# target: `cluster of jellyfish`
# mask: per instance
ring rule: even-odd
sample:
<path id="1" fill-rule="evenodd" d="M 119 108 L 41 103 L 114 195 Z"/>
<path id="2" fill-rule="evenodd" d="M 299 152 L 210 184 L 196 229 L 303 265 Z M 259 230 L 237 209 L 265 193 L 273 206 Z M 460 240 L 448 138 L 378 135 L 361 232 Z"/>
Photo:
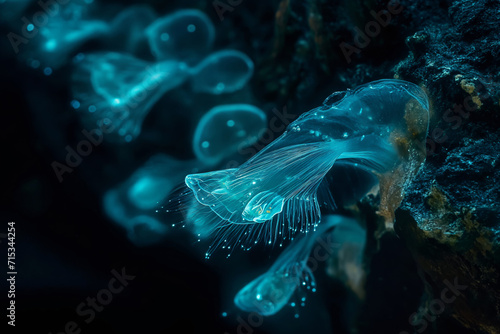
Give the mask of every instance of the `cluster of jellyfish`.
<path id="1" fill-rule="evenodd" d="M 393 217 L 384 213 L 397 209 L 405 190 L 425 160 L 425 139 L 427 135 L 429 118 L 429 101 L 424 91 L 415 84 L 399 80 L 380 80 L 343 92 L 334 93 L 324 101 L 323 105 L 303 114 L 286 128 L 283 134 L 239 167 L 186 175 L 184 189 L 176 199 L 171 199 L 162 208 L 169 211 L 174 203 L 186 212 L 183 225 L 199 237 L 214 240 L 205 255 L 207 259 L 218 249 L 227 252 L 227 258 L 236 250 L 250 250 L 255 244 L 282 245 L 288 238 L 289 244 L 269 270 L 252 280 L 235 295 L 234 303 L 239 309 L 267 316 L 275 314 L 286 305 L 294 307 L 306 305 L 305 291 L 317 291 L 314 275 L 308 266 L 311 251 L 320 239 L 328 238 L 334 241 L 329 252 L 335 265 L 330 267 L 330 274 L 344 282 L 356 294 L 363 295 L 363 254 L 367 236 L 365 222 L 337 213 L 338 209 L 350 207 L 376 188 L 380 195 L 380 214 L 385 220 L 387 227 L 391 226 Z M 299 300 L 290 300 L 298 294 Z"/>
<path id="2" fill-rule="evenodd" d="M 145 164 L 103 195 L 103 208 L 108 217 L 126 230 L 130 240 L 140 246 L 152 244 L 159 241 L 166 232 L 165 225 L 150 211 L 170 193 L 186 174 L 216 166 L 245 146 L 253 145 L 267 126 L 267 114 L 248 99 L 235 103 L 235 98 L 224 98 L 245 88 L 255 71 L 253 61 L 243 52 L 232 49 L 214 50 L 216 30 L 208 15 L 196 9 L 183 9 L 160 16 L 149 5 L 132 5 L 123 9 L 105 5 L 92 0 L 76 0 L 65 3 L 54 2 L 50 8 L 43 9 L 30 0 L 2 1 L 2 16 L 15 32 L 17 26 L 23 27 L 12 41 L 19 50 L 18 58 L 30 68 L 52 78 L 59 71 L 69 73 L 71 99 L 68 103 L 68 111 L 77 113 L 84 129 L 98 131 L 109 145 L 128 145 L 141 135 L 144 120 L 162 97 L 179 88 L 192 95 L 203 94 L 213 96 L 221 103 L 210 108 L 199 118 L 193 134 L 192 149 L 195 159 L 184 161 L 162 153 L 154 154 Z"/>
<path id="3" fill-rule="evenodd" d="M 130 240 L 140 247 L 162 241 L 172 225 L 186 227 L 197 239 L 213 240 L 204 257 L 209 258 L 217 250 L 227 252 L 228 257 L 236 250 L 250 251 L 256 244 L 288 246 L 270 268 L 241 288 L 233 302 L 239 309 L 267 316 L 275 314 L 285 306 L 305 305 L 307 291 L 318 291 L 314 275 L 307 263 L 313 248 L 323 237 L 332 240 L 332 249 L 328 252 L 337 264 L 331 268 L 332 274 L 360 292 L 363 281 L 363 253 L 367 236 L 365 222 L 338 213 L 338 209 L 349 207 L 377 188 L 380 195 L 380 211 L 389 226 L 406 188 L 425 160 L 422 144 L 427 136 L 429 117 L 429 101 L 423 90 L 415 84 L 399 80 L 379 80 L 347 91 L 334 93 L 320 106 L 303 114 L 286 128 L 282 135 L 238 167 L 215 170 L 242 147 L 254 144 L 267 126 L 266 113 L 254 105 L 242 102 L 216 105 L 200 118 L 193 135 L 192 148 L 194 159 L 186 161 L 161 153 L 154 155 L 127 178 L 103 195 L 103 208 L 109 218 L 125 229 Z M 242 52 L 230 49 L 214 50 L 215 28 L 205 13 L 194 9 L 181 10 L 162 16 L 146 5 L 134 5 L 120 11 L 97 6 L 93 0 L 74 0 L 53 10 L 48 22 L 25 21 L 20 35 L 30 43 L 17 39 L 16 46 L 23 49 L 20 57 L 30 68 L 42 70 L 47 77 L 62 68 L 71 67 L 70 83 L 72 96 L 67 108 L 77 112 L 85 128 L 97 128 L 112 124 L 115 131 L 104 138 L 113 145 L 127 145 L 141 136 L 144 119 L 163 96 L 180 87 L 192 94 L 227 95 L 243 89 L 252 77 L 254 68 L 252 60 Z M 36 10 L 30 1 L 2 1 L 12 25 L 16 25 L 14 17 Z M 184 219 L 176 224 L 166 224 L 159 214 L 182 211 Z M 90 42 L 106 46 L 96 51 L 81 51 L 82 46 Z M 298 294 L 299 300 L 291 301 Z"/>

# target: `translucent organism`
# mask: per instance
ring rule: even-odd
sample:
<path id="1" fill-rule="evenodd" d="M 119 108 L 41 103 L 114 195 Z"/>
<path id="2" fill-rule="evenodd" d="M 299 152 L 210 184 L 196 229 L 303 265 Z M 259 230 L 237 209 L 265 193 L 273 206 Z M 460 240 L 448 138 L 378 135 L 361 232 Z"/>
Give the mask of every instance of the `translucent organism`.
<path id="1" fill-rule="evenodd" d="M 166 226 L 155 217 L 155 210 L 182 179 L 186 172 L 195 170 L 196 161 L 181 161 L 165 155 L 160 154 L 152 157 L 123 183 L 105 193 L 103 200 L 103 207 L 106 214 L 119 225 L 127 230 L 129 239 L 137 245 L 146 245 L 158 241 L 167 231 Z"/>
<path id="2" fill-rule="evenodd" d="M 191 84 L 193 91 L 214 94 L 232 93 L 243 88 L 249 81 L 253 74 L 254 66 L 252 60 L 245 54 L 239 51 L 233 50 L 223 50 L 212 53 L 191 70 L 192 74 Z"/>
<path id="3" fill-rule="evenodd" d="M 136 55 L 143 55 L 144 50 L 149 50 L 147 38 L 145 30 L 156 18 L 156 13 L 149 5 L 137 4 L 129 6 L 120 12 L 114 19 L 110 26 L 107 38 L 106 45 L 109 49 L 125 52 Z"/>
<path id="4" fill-rule="evenodd" d="M 316 291 L 315 279 L 313 274 L 307 264 L 312 250 L 318 239 L 323 238 L 326 234 L 334 232 L 326 232 L 330 229 L 341 223 L 345 225 L 356 225 L 356 221 L 352 219 L 336 215 L 332 215 L 324 222 L 318 226 L 317 230 L 308 235 L 303 235 L 299 238 L 293 241 L 283 253 L 278 258 L 268 271 L 258 277 L 249 283 L 237 293 L 234 299 L 236 306 L 241 309 L 248 312 L 256 312 L 265 316 L 273 315 L 283 308 L 290 300 L 295 291 L 300 288 L 305 288 L 314 292 Z M 331 242 L 324 241 L 317 247 L 330 247 Z M 306 297 L 301 294 L 300 299 L 301 306 L 305 305 Z M 327 253 L 329 250 L 322 249 L 321 255 Z M 289 305 L 296 306 L 298 303 L 293 302 Z M 341 242 L 345 240 L 338 240 Z"/>
<path id="5" fill-rule="evenodd" d="M 302 115 L 288 127 L 283 135 L 278 138 L 241 166 L 237 168 L 187 175 L 185 179 L 188 190 L 186 196 L 194 196 L 199 203 L 210 209 L 213 218 L 206 219 L 214 224 L 215 241 L 208 254 L 220 245 L 230 245 L 248 249 L 251 244 L 263 240 L 270 244 L 281 238 L 292 236 L 298 231 L 308 231 L 321 221 L 320 204 L 331 202 L 330 186 L 335 188 L 336 184 L 329 185 L 327 175 L 334 165 L 377 175 L 389 173 L 412 156 L 414 150 L 422 150 L 421 146 L 411 144 L 415 142 L 424 142 L 428 130 L 429 104 L 426 94 L 415 84 L 398 80 L 381 80 L 366 84 L 352 90 L 333 94 L 321 106 Z"/>
<path id="6" fill-rule="evenodd" d="M 213 108 L 206 113 L 199 122 L 194 134 L 193 143 L 193 150 L 197 158 L 202 161 L 207 165 L 214 165 L 220 162 L 225 158 L 234 153 L 239 149 L 254 144 L 265 129 L 267 125 L 267 118 L 265 113 L 257 107 L 246 104 L 232 104 L 230 105 L 221 105 Z"/>
<path id="7" fill-rule="evenodd" d="M 36 26 L 32 23 L 25 26 L 25 28 L 30 34 L 37 35 L 27 46 L 28 49 L 24 56 L 37 61 L 43 68 L 57 69 L 66 64 L 74 52 L 87 41 L 104 37 L 109 31 L 109 25 L 106 21 L 90 18 L 89 11 L 89 6 L 92 1 L 74 1 L 57 9 L 44 25 Z"/>
<path id="8" fill-rule="evenodd" d="M 364 281 L 366 274 L 363 265 L 363 261 L 367 235 L 366 230 L 355 221 L 348 219 L 344 219 L 339 222 L 333 230 L 326 232 L 327 244 L 331 246 L 328 252 L 330 255 L 328 262 L 327 273 L 331 276 L 341 281 L 354 292 L 360 298 L 364 298 Z M 337 219 L 336 216 L 328 215 L 324 219 L 326 223 Z"/>
<path id="9" fill-rule="evenodd" d="M 180 10 L 156 20 L 146 29 L 146 33 L 152 53 L 158 60 L 181 60 L 191 66 L 200 61 L 211 49 L 213 45 L 215 37 L 215 30 L 211 21 L 202 11 L 188 9 L 186 10 Z"/>
<path id="10" fill-rule="evenodd" d="M 83 55 L 77 62 L 73 77 L 73 107 L 82 113 L 81 117 L 88 128 L 108 128 L 106 139 L 122 142 L 129 142 L 140 134 L 142 122 L 156 102 L 168 91 L 182 84 L 189 76 L 186 64 L 175 61 L 166 61 L 155 63 L 149 63 L 126 54 L 112 52 Z"/>

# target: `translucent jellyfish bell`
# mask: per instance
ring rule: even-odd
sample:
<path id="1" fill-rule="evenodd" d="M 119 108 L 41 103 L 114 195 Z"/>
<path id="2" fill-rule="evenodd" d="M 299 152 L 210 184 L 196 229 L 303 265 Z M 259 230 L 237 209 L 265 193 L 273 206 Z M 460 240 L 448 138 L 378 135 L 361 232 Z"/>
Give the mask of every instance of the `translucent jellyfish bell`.
<path id="1" fill-rule="evenodd" d="M 180 10 L 154 21 L 146 30 L 146 34 L 148 38 L 152 54 L 159 60 L 177 60 L 185 62 L 190 65 L 194 65 L 210 51 L 213 45 L 215 37 L 215 30 L 211 21 L 202 11 L 188 9 L 190 10 Z"/>
<path id="2" fill-rule="evenodd" d="M 109 134 L 105 138 L 128 143 L 140 134 L 143 120 L 157 101 L 168 91 L 182 84 L 188 77 L 187 66 L 183 63 L 172 61 L 167 61 L 156 63 L 149 63 L 126 54 L 110 52 L 106 53 L 88 54 L 78 61 L 73 76 L 73 86 L 74 106 L 79 111 L 84 122 L 90 129 L 106 127 Z"/>
<path id="3" fill-rule="evenodd" d="M 76 1 L 60 7 L 55 14 L 48 19 L 47 23 L 38 27 L 31 24 L 25 25 L 31 34 L 37 34 L 36 38 L 31 39 L 33 42 L 28 44 L 26 56 L 34 59 L 40 63 L 42 67 L 54 69 L 57 69 L 66 64 L 74 52 L 85 43 L 90 40 L 104 37 L 109 31 L 110 27 L 107 22 L 90 18 L 89 11 L 89 2 L 81 1 Z"/>
<path id="4" fill-rule="evenodd" d="M 306 231 L 317 225 L 321 220 L 320 205 L 325 199 L 318 200 L 318 194 L 331 194 L 328 189 L 337 185 L 329 185 L 325 178 L 334 164 L 376 175 L 399 175 L 401 165 L 411 165 L 414 172 L 419 169 L 425 157 L 421 143 L 425 141 L 428 129 L 429 103 L 426 94 L 417 86 L 409 82 L 394 80 L 379 80 L 343 93 L 334 94 L 321 106 L 306 113 L 290 124 L 284 134 L 278 138 L 238 168 L 190 175 L 186 176 L 185 182 L 198 202 L 207 207 L 220 218 L 214 231 L 219 231 L 215 243 L 242 244 L 264 240 L 269 243 L 293 234 L 298 231 Z M 411 179 L 407 178 L 403 180 L 404 187 Z M 394 197 L 401 198 L 402 193 L 396 193 Z"/>
<path id="5" fill-rule="evenodd" d="M 331 255 L 329 259 L 329 264 L 327 268 L 327 273 L 331 276 L 341 281 L 361 298 L 364 296 L 364 281 L 366 274 L 363 265 L 363 261 L 367 235 L 366 229 L 360 226 L 356 221 L 348 220 L 343 220 L 331 231 L 327 232 L 329 241 L 328 243 L 332 246 L 328 251 Z M 325 217 L 325 222 L 328 223 L 337 219 L 337 216 L 329 215 Z"/>
<path id="6" fill-rule="evenodd" d="M 211 54 L 191 70 L 193 75 L 191 82 L 193 91 L 214 94 L 232 93 L 243 88 L 248 82 L 253 75 L 254 65 L 251 59 L 245 54 L 239 51 L 233 50 L 223 50 Z"/>
<path id="7" fill-rule="evenodd" d="M 332 218 L 323 223 L 318 226 L 317 230 L 308 235 L 303 235 L 299 238 L 293 241 L 279 257 L 269 270 L 249 283 L 238 292 L 234 299 L 236 306 L 241 309 L 248 312 L 255 312 L 265 316 L 273 315 L 283 308 L 290 300 L 295 291 L 299 288 L 305 288 L 314 292 L 316 287 L 314 276 L 307 265 L 309 255 L 317 241 L 325 235 L 329 229 L 344 221 L 345 225 L 356 224 L 355 220 L 339 216 L 332 216 Z M 306 300 L 306 296 L 301 296 L 301 303 L 303 307 Z M 329 243 L 323 241 L 322 245 L 328 245 Z M 323 250 L 323 254 L 329 250 Z"/>
<path id="8" fill-rule="evenodd" d="M 104 211 L 113 221 L 127 230 L 129 239 L 137 245 L 143 245 L 150 244 L 160 239 L 167 231 L 165 224 L 160 222 L 155 216 L 156 210 L 174 189 L 182 179 L 186 172 L 193 170 L 196 163 L 192 161 L 180 161 L 168 156 L 160 154 L 152 157 L 126 180 L 115 188 L 106 192 L 103 198 Z"/>
<path id="9" fill-rule="evenodd" d="M 115 17 L 110 26 L 108 37 L 106 44 L 109 47 L 135 55 L 142 54 L 149 50 L 147 38 L 145 31 L 146 27 L 150 25 L 156 18 L 156 12 L 148 5 L 139 4 L 135 5 L 129 6 L 122 11 Z"/>
<path id="10" fill-rule="evenodd" d="M 208 165 L 214 165 L 220 162 L 225 158 L 237 152 L 237 150 L 254 144 L 265 129 L 267 125 L 267 118 L 265 113 L 260 109 L 254 106 L 246 104 L 233 104 L 231 105 L 221 105 L 213 108 L 204 115 L 199 122 L 194 134 L 193 143 L 193 151 L 198 159 Z"/>

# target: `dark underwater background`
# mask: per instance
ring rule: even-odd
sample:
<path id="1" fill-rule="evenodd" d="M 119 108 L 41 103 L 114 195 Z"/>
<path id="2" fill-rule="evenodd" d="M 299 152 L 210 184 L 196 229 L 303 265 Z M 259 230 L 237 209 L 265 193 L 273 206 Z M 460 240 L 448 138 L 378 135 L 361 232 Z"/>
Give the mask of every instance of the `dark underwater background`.
<path id="1" fill-rule="evenodd" d="M 253 76 L 242 90 L 221 95 L 192 92 L 185 83 L 160 97 L 145 118 L 140 135 L 130 143 L 102 142 L 61 182 L 54 171 L 53 162 L 66 160 L 66 146 L 76 147 L 83 138 L 81 118 L 71 108 L 72 58 L 81 53 L 110 50 L 111 44 L 91 38 L 68 54 L 68 60 L 47 75 L 43 66 L 32 68 L 34 56 L 25 54 L 40 36 L 36 36 L 15 53 L 8 33 L 21 34 L 23 16 L 30 18 L 42 9 L 35 1 L 17 11 L 1 0 L 0 42 L 2 167 L 0 237 L 1 263 L 7 262 L 7 222 L 16 222 L 16 327 L 7 326 L 7 301 L 1 303 L 3 333 L 71 333 L 184 333 L 500 333 L 500 223 L 500 61 L 500 0 L 423 0 L 392 2 L 379 0 L 163 1 L 156 0 L 139 2 L 151 6 L 159 18 L 180 9 L 196 9 L 206 14 L 215 26 L 214 50 L 234 49 L 245 53 L 254 63 Z M 290 308 L 266 318 L 238 310 L 231 299 L 244 284 L 269 268 L 282 249 L 258 246 L 247 252 L 234 252 L 229 259 L 217 252 L 208 261 L 203 258 L 210 241 L 199 242 L 184 228 L 172 228 L 156 242 L 145 245 L 132 243 L 125 230 L 105 214 L 102 202 L 105 192 L 123 183 L 153 155 L 162 153 L 183 161 L 193 161 L 192 138 L 197 124 L 205 112 L 219 104 L 246 103 L 259 107 L 271 120 L 284 113 L 292 116 L 289 121 L 320 105 L 327 96 L 374 80 L 391 78 L 407 80 L 423 87 L 432 103 L 425 164 L 406 192 L 406 196 L 396 214 L 395 233 L 378 234 L 377 198 L 370 196 L 355 205 L 365 219 L 368 233 L 363 267 L 367 274 L 363 299 L 326 274 L 326 263 L 315 274 L 319 291 L 310 295 L 297 320 Z M 90 321 L 76 312 L 78 305 L 107 288 L 110 280 L 123 270 L 134 278 Z M 229 161 L 240 165 L 281 133 L 268 124 L 268 136 L 258 139 L 244 153 L 236 152 L 206 171 L 224 168 Z M 437 313 L 428 309 L 453 279 L 468 287 L 453 302 Z M 100 19 L 111 21 L 117 13 L 139 1 L 95 1 Z M 359 33 L 390 5 L 399 8 L 373 36 L 359 40 Z M 166 226 L 183 219 L 181 214 L 161 218 Z M 144 45 L 140 57 L 152 62 L 151 52 Z M 2 295 L 7 295 L 7 281 L 2 278 Z"/>

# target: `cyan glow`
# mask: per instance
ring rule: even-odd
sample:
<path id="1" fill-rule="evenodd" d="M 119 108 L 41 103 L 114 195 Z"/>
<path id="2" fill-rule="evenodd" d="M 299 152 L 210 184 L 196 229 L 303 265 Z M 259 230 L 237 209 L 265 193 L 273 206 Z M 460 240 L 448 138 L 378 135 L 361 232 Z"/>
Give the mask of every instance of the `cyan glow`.
<path id="1" fill-rule="evenodd" d="M 206 14 L 200 11 L 187 9 L 189 10 L 180 10 L 156 20 L 146 29 L 146 33 L 152 53 L 158 60 L 177 60 L 182 61 L 190 65 L 194 65 L 202 59 L 211 49 L 213 45 L 215 37 L 215 31 L 212 23 Z"/>
<path id="2" fill-rule="evenodd" d="M 414 150 L 421 149 L 415 145 L 400 146 L 396 138 L 403 138 L 405 142 L 424 141 L 427 134 L 429 115 L 429 104 L 426 94 L 417 86 L 408 82 L 396 80 L 379 80 L 346 92 L 336 93 L 329 97 L 322 106 L 301 115 L 297 120 L 290 124 L 284 134 L 274 141 L 245 163 L 237 168 L 186 176 L 185 182 L 198 202 L 209 209 L 219 220 L 204 219 L 217 225 L 212 229 L 217 232 L 214 248 L 221 245 L 241 245 L 245 250 L 251 243 L 261 240 L 271 244 L 280 238 L 292 236 L 297 232 L 311 230 L 321 221 L 318 193 L 331 197 L 326 176 L 334 165 L 375 175 L 381 174 L 392 170 L 414 155 Z M 272 194 L 273 199 L 283 198 L 282 210 L 262 210 L 261 214 L 251 206 L 251 213 L 246 206 L 254 202 L 261 204 L 257 199 L 264 194 Z"/>
<path id="3" fill-rule="evenodd" d="M 111 52 L 105 53 L 87 54 L 81 61 L 77 62 L 73 77 L 73 97 L 81 102 L 84 108 L 90 111 L 81 115 L 83 122 L 91 128 L 95 128 L 106 122 L 115 129 L 105 138 L 119 142 L 129 142 L 138 136 L 141 131 L 142 122 L 156 102 L 168 91 L 182 84 L 189 76 L 186 64 L 173 61 L 167 61 L 156 63 L 149 63 L 126 54 Z"/>
<path id="4" fill-rule="evenodd" d="M 141 246 L 154 243 L 167 233 L 167 227 L 156 218 L 157 209 L 163 204 L 167 196 L 182 179 L 184 175 L 194 167 L 196 161 L 181 161 L 165 155 L 160 154 L 150 158 L 144 165 L 136 170 L 127 180 L 106 192 L 103 198 L 103 208 L 108 217 L 116 223 L 126 229 L 130 240 L 136 245 Z"/>
<path id="5" fill-rule="evenodd" d="M 318 226 L 317 230 L 308 235 L 303 235 L 299 238 L 293 241 L 284 252 L 280 255 L 276 261 L 267 272 L 261 275 L 249 283 L 238 292 L 234 299 L 236 306 L 242 310 L 249 312 L 254 312 L 266 316 L 272 315 L 276 313 L 289 303 L 290 299 L 295 291 L 300 288 L 304 288 L 307 290 L 315 289 L 316 286 L 314 276 L 307 266 L 307 262 L 310 253 L 317 240 L 323 236 L 330 229 L 343 221 L 347 224 L 357 224 L 351 219 L 333 215 L 330 219 Z M 303 294 L 300 299 L 301 303 L 305 305 L 306 298 Z M 296 303 L 293 301 L 290 305 L 295 307 Z"/>
<path id="6" fill-rule="evenodd" d="M 258 108 L 251 105 L 243 104 L 234 104 L 232 105 L 223 105 L 215 107 L 208 111 L 200 120 L 194 134 L 193 141 L 193 150 L 197 158 L 207 165 L 214 165 L 220 162 L 224 159 L 242 149 L 255 143 L 267 126 L 267 118 L 265 113 Z"/>
<path id="7" fill-rule="evenodd" d="M 155 20 L 157 16 L 155 12 L 150 6 L 142 4 L 137 4 L 129 6 L 121 11 L 112 21 L 108 34 L 106 43 L 107 47 L 112 49 L 130 53 L 135 55 L 144 53 L 144 49 L 148 50 L 147 41 L 147 37 L 145 33 L 146 28 Z"/>
<path id="8" fill-rule="evenodd" d="M 254 66 L 252 60 L 245 54 L 239 51 L 233 50 L 222 50 L 211 54 L 192 69 L 193 76 L 191 80 L 192 88 L 195 92 L 202 92 L 212 94 L 218 94 L 231 93 L 241 89 L 248 83 L 253 74 Z"/>

